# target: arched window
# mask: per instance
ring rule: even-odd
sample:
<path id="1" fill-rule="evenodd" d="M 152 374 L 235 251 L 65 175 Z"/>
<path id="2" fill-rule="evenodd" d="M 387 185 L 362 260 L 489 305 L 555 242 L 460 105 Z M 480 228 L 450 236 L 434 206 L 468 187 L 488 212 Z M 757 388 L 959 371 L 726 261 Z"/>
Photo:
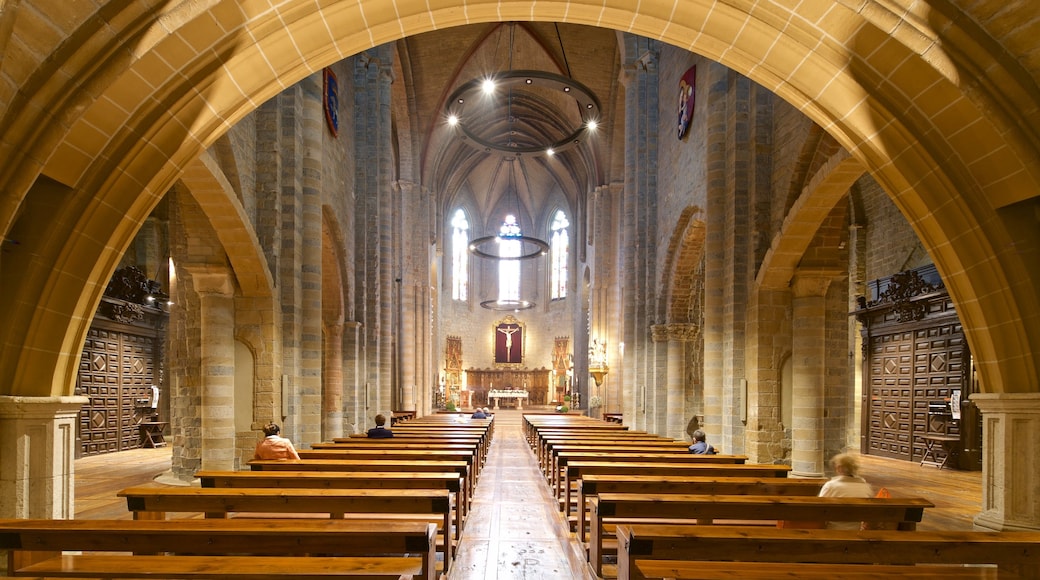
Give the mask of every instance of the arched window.
<path id="1" fill-rule="evenodd" d="M 557 210 L 550 228 L 551 235 L 550 242 L 550 257 L 551 261 L 550 276 L 550 300 L 564 299 L 567 295 L 569 252 L 569 222 L 564 211 Z"/>
<path id="2" fill-rule="evenodd" d="M 457 209 L 451 221 L 452 233 L 452 300 L 467 301 L 468 293 L 468 254 L 469 236 L 468 231 L 469 227 L 465 212 L 461 209 Z"/>
<path id="3" fill-rule="evenodd" d="M 520 260 L 503 259 L 499 261 L 499 301 L 520 301 Z M 515 216 L 507 215 L 500 229 L 499 236 L 500 240 L 499 255 L 505 258 L 520 257 L 522 248 L 522 242 L 516 238 L 522 235 L 521 231 Z"/>

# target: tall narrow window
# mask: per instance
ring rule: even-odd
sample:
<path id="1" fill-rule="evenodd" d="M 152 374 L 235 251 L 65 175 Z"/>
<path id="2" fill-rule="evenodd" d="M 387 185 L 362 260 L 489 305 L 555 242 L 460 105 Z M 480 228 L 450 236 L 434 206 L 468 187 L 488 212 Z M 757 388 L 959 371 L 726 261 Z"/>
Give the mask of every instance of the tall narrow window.
<path id="1" fill-rule="evenodd" d="M 467 218 L 463 210 L 458 208 L 451 221 L 452 233 L 452 298 L 455 300 L 466 301 L 468 296 L 468 248 L 469 240 L 468 231 L 469 227 Z"/>
<path id="2" fill-rule="evenodd" d="M 499 263 L 499 301 L 520 301 L 520 260 L 502 259 Z M 499 255 L 505 258 L 520 257 L 522 248 L 522 242 L 516 238 L 522 235 L 521 231 L 515 216 L 507 215 L 500 229 L 499 235 L 500 250 Z"/>
<path id="3" fill-rule="evenodd" d="M 567 293 L 569 253 L 569 222 L 564 211 L 557 210 L 550 228 L 551 233 L 550 246 L 551 268 L 550 279 L 550 298 L 554 300 L 566 298 Z"/>

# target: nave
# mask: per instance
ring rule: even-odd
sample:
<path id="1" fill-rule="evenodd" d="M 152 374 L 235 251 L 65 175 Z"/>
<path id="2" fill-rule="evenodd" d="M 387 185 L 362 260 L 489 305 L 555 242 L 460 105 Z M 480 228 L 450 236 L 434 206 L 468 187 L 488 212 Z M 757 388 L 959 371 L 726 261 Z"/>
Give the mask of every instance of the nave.
<path id="1" fill-rule="evenodd" d="M 520 411 L 501 410 L 495 414 L 496 432 L 474 496 L 474 507 L 467 520 L 449 580 L 563 579 L 594 579 L 585 564 L 583 553 L 574 534 L 569 533 L 537 465 L 536 459 L 523 437 Z M 981 508 L 981 473 L 935 468 L 902 461 L 862 457 L 863 475 L 876 487 L 884 486 L 898 494 L 924 497 L 935 503 L 935 508 L 927 509 L 918 530 L 972 530 L 972 518 Z M 119 489 L 151 481 L 170 468 L 170 451 L 168 447 L 88 457 L 76 461 L 76 518 L 81 519 L 131 519 L 125 501 L 115 496 Z"/>

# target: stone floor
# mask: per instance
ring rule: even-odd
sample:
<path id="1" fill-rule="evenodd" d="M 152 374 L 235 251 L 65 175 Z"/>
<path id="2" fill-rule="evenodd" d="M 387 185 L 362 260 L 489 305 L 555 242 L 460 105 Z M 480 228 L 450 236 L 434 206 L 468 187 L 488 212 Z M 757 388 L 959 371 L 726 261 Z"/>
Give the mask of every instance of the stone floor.
<path id="1" fill-rule="evenodd" d="M 499 410 L 495 418 L 495 437 L 474 495 L 474 508 L 468 518 L 449 580 L 566 579 L 595 579 L 585 564 L 584 553 L 568 529 L 538 467 L 536 458 L 523 437 L 520 411 Z"/>

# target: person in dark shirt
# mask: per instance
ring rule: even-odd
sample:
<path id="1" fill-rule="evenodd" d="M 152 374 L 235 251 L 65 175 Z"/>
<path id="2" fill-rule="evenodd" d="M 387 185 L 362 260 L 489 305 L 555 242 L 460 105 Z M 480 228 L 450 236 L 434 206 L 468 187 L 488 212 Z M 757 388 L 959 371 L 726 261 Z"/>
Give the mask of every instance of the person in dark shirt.
<path id="1" fill-rule="evenodd" d="M 394 433 L 390 430 L 385 428 L 386 418 L 383 414 L 377 414 L 375 418 L 376 427 L 372 428 L 367 431 L 367 437 L 372 438 L 392 438 Z"/>
<path id="2" fill-rule="evenodd" d="M 472 414 L 471 418 L 476 419 L 486 419 L 487 415 L 483 409 L 478 407 L 474 413 Z"/>
<path id="3" fill-rule="evenodd" d="M 689 451 L 694 454 L 704 454 L 713 455 L 717 453 L 714 447 L 706 443 L 706 434 L 700 429 L 694 431 L 692 435 L 695 443 L 689 447 Z"/>

